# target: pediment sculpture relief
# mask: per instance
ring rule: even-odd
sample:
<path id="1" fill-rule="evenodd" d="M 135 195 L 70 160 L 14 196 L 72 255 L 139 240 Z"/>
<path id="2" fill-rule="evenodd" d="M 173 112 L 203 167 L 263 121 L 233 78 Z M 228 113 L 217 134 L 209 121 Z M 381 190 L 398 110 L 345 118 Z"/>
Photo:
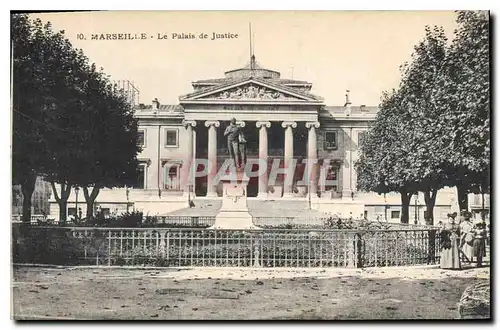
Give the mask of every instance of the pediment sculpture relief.
<path id="1" fill-rule="evenodd" d="M 296 98 L 288 96 L 280 92 L 261 86 L 247 85 L 249 86 L 242 86 L 227 90 L 223 91 L 214 97 L 218 99 L 257 99 L 270 100 L 277 99 L 281 100 L 288 99 L 296 99 Z M 212 94 L 209 98 L 213 98 Z"/>

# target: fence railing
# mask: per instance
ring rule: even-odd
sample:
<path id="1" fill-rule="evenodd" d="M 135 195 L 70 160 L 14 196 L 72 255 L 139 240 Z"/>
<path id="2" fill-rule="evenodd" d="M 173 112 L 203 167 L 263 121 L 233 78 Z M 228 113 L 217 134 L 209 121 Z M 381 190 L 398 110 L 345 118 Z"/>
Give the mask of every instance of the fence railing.
<path id="1" fill-rule="evenodd" d="M 327 217 L 253 217 L 252 221 L 254 225 L 258 226 L 267 227 L 283 227 L 287 226 L 302 227 L 304 228 L 309 227 L 323 227 L 329 218 Z"/>
<path id="2" fill-rule="evenodd" d="M 136 229 L 124 228 L 80 228 L 60 227 L 20 226 L 13 231 L 13 261 L 19 263 L 56 264 L 61 265 L 100 265 L 111 266 L 116 265 L 173 267 L 177 266 L 198 267 L 208 266 L 269 267 L 358 267 L 436 264 L 439 260 L 439 240 L 435 230 L 416 229 L 372 231 L 348 230 L 251 230 L 225 230 L 145 228 Z"/>
<path id="3" fill-rule="evenodd" d="M 252 221 L 254 225 L 267 228 L 301 228 L 305 229 L 310 228 L 336 229 L 345 228 L 350 225 L 356 227 L 363 223 L 367 224 L 369 223 L 375 226 L 379 226 L 380 228 L 391 229 L 428 229 L 433 227 L 431 226 L 412 224 L 394 223 L 388 222 L 374 221 L 346 218 L 338 218 L 333 216 L 311 217 L 305 217 L 301 216 L 293 217 L 253 217 Z"/>
<path id="4" fill-rule="evenodd" d="M 185 227 L 190 226 L 194 228 L 199 227 L 209 227 L 215 225 L 215 216 L 158 216 L 155 220 L 156 225 L 161 226 L 169 227 L 181 226 Z"/>
<path id="5" fill-rule="evenodd" d="M 272 217 L 252 217 L 253 224 L 259 227 L 270 229 L 274 228 L 279 229 L 333 229 L 346 228 L 345 226 L 337 227 L 337 221 L 344 225 L 349 223 L 357 227 L 363 220 L 331 217 L 326 216 L 320 217 L 278 217 L 274 216 Z M 136 225 L 132 227 L 144 227 L 151 228 L 155 227 L 172 228 L 207 228 L 215 224 L 215 216 L 156 216 L 152 217 L 146 217 L 142 224 Z M 84 222 L 76 224 L 70 218 L 63 224 L 58 221 L 42 216 L 32 216 L 31 225 L 45 226 L 46 225 L 57 225 L 85 227 L 93 227 L 96 225 L 91 225 Z M 386 229 L 428 229 L 432 226 L 372 221 L 371 224 L 377 225 L 381 228 Z M 19 223 L 20 219 L 13 217 L 13 223 Z M 131 226 L 118 224 L 118 226 L 130 227 Z M 111 224 L 106 227 L 116 226 L 116 224 Z M 368 223 L 368 221 L 363 222 Z"/>

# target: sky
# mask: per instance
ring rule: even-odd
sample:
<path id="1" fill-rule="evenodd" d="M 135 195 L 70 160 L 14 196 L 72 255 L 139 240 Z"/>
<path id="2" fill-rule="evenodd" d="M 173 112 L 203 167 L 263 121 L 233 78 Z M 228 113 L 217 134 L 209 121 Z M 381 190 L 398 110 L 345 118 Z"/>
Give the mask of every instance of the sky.
<path id="1" fill-rule="evenodd" d="M 131 80 L 140 91 L 140 103 L 149 104 L 155 97 L 163 104 L 178 104 L 179 96 L 192 92 L 191 82 L 202 79 L 223 78 L 226 71 L 242 67 L 250 61 L 249 22 L 252 30 L 254 51 L 257 61 L 263 67 L 281 72 L 281 77 L 310 81 L 313 85 L 311 93 L 323 97 L 326 105 L 343 105 L 345 100 L 345 90 L 349 89 L 351 102 L 355 105 L 375 106 L 379 104 L 382 92 L 397 87 L 400 80 L 399 66 L 410 59 L 413 48 L 424 36 L 425 25 L 442 26 L 451 42 L 455 26 L 455 13 L 451 11 L 328 11 L 225 12 L 209 11 L 202 12 L 143 11 L 110 11 L 106 12 L 48 13 L 33 16 L 52 23 L 54 30 L 63 30 L 74 46 L 82 49 L 89 59 L 104 70 L 113 80 Z M 136 34 L 139 38 L 143 32 L 146 39 L 130 40 L 91 40 L 91 34 L 109 34 L 113 33 Z M 196 39 L 171 39 L 174 33 L 194 34 Z M 220 34 L 230 33 L 239 37 L 211 40 L 214 32 Z M 208 39 L 199 39 L 200 33 L 207 33 Z M 158 35 L 167 35 L 167 39 L 159 39 Z"/>

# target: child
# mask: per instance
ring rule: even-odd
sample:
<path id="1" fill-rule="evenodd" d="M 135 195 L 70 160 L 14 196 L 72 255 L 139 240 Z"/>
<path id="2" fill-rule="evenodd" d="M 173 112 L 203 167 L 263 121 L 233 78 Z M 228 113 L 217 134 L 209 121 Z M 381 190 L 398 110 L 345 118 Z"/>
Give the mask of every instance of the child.
<path id="1" fill-rule="evenodd" d="M 474 225 L 472 231 L 474 235 L 473 248 L 473 254 L 477 259 L 477 267 L 482 267 L 482 259 L 486 254 L 485 239 L 486 241 L 487 230 L 485 222 L 483 218 L 482 220 Z"/>

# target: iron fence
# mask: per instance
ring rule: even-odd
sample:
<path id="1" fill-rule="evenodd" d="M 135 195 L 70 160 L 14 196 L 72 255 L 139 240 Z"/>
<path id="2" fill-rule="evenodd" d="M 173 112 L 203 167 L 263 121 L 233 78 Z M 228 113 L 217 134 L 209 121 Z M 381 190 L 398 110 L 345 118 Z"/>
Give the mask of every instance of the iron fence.
<path id="1" fill-rule="evenodd" d="M 145 266 L 172 267 L 178 266 L 197 267 L 210 266 L 229 267 L 358 267 L 435 264 L 439 261 L 439 240 L 435 230 L 421 229 L 372 231 L 350 230 L 224 230 L 156 228 L 84 228 L 27 226 L 24 230 L 20 227 L 13 231 L 13 262 L 66 265 Z"/>
<path id="2" fill-rule="evenodd" d="M 295 216 L 283 217 L 267 217 L 257 216 L 252 219 L 254 225 L 267 229 L 331 229 L 352 228 L 369 224 L 374 227 L 377 226 L 382 229 L 414 229 L 435 228 L 432 226 L 413 224 L 393 223 L 387 222 L 371 221 L 347 218 L 340 218 L 332 216 L 312 217 Z M 215 225 L 215 215 L 207 216 L 145 216 L 142 222 L 135 225 L 132 227 L 141 227 L 152 228 L 156 227 L 173 228 L 179 227 L 184 228 L 207 228 Z M 32 226 L 43 226 L 52 225 L 76 227 L 95 227 L 95 224 L 88 224 L 84 222 L 76 223 L 71 219 L 67 219 L 64 223 L 42 216 L 32 216 L 31 223 Z M 107 227 L 130 227 L 119 223 L 110 223 Z M 21 222 L 19 218 L 13 216 L 13 223 L 17 224 Z"/>
<path id="3" fill-rule="evenodd" d="M 301 216 L 293 217 L 277 217 L 253 217 L 253 224 L 259 227 L 268 228 L 275 228 L 290 229 L 294 228 L 311 229 L 347 229 L 365 226 L 382 229 L 422 229 L 437 228 L 433 226 L 414 224 L 393 223 L 387 222 L 375 221 L 347 218 L 341 218 L 332 216 L 314 217 L 305 217 Z"/>
<path id="4" fill-rule="evenodd" d="M 165 227 L 175 227 L 177 226 L 198 228 L 199 227 L 209 227 L 215 225 L 215 216 L 156 216 L 154 222 L 154 226 Z"/>
<path id="5" fill-rule="evenodd" d="M 330 217 L 278 217 L 274 216 L 272 217 L 253 217 L 252 221 L 255 226 L 272 228 L 275 227 L 280 228 L 284 228 L 288 226 L 296 228 L 320 228 L 324 227 L 326 222 Z"/>
<path id="6" fill-rule="evenodd" d="M 215 216 L 156 216 L 152 217 L 148 216 L 143 219 L 142 223 L 134 223 L 134 227 L 155 228 L 159 227 L 172 228 L 180 227 L 185 228 L 206 228 L 215 225 Z M 57 226 L 80 227 L 97 227 L 97 225 L 85 222 L 76 223 L 71 219 L 67 219 L 64 223 L 60 221 L 55 221 L 52 219 L 36 218 L 32 218 L 31 226 Z M 14 226 L 23 223 L 20 221 L 13 221 Z M 110 227 L 114 225 L 112 222 L 106 226 Z M 105 225 L 100 225 L 101 227 Z"/>

